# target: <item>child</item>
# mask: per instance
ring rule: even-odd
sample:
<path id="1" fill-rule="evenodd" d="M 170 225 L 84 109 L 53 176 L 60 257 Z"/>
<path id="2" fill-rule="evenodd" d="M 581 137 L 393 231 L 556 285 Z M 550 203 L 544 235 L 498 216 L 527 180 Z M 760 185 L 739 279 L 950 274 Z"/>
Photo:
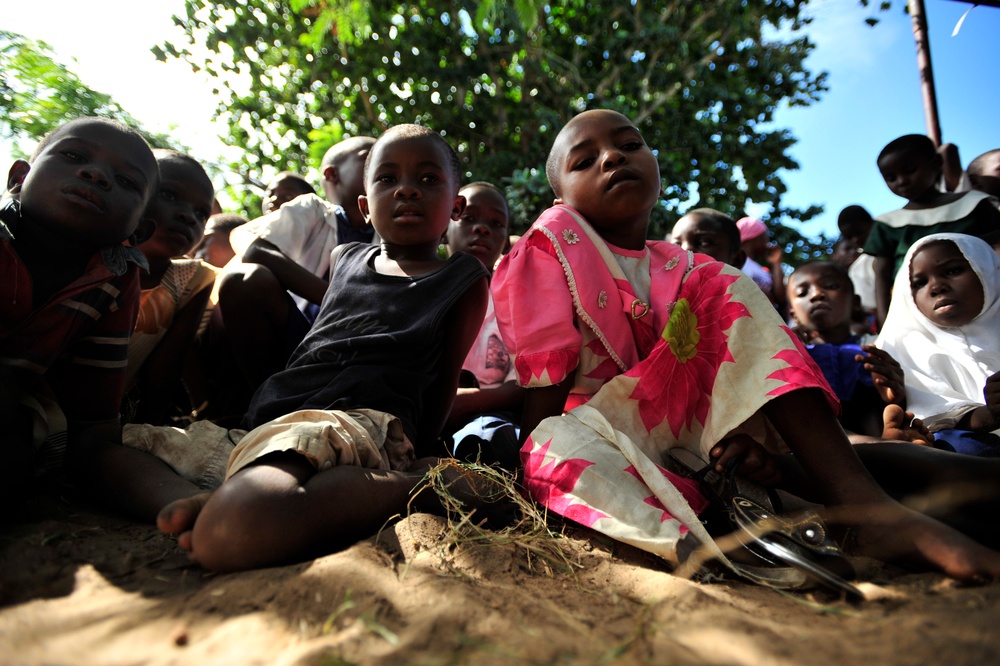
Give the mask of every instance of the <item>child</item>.
<path id="1" fill-rule="evenodd" d="M 3 205 L 0 251 L 0 357 L 0 420 L 4 425 L 4 444 L 0 449 L 3 493 L 15 494 L 31 482 L 33 469 L 59 467 L 64 451 L 68 470 L 85 490 L 100 494 L 119 509 L 141 515 L 198 489 L 170 480 L 159 483 L 171 470 L 155 458 L 121 446 L 119 412 L 125 384 L 127 347 L 138 309 L 140 270 L 147 262 L 134 246 L 152 230 L 142 215 L 159 182 L 156 159 L 138 132 L 109 119 L 79 118 L 60 126 L 41 141 L 30 162 L 18 160 L 11 167 L 7 183 L 12 198 Z"/>
<path id="2" fill-rule="evenodd" d="M 876 345 L 899 359 L 904 371 L 909 408 L 936 434 L 939 447 L 949 447 L 957 451 L 992 456 L 1000 455 L 1000 372 L 1000 258 L 985 241 L 962 234 L 934 234 L 918 240 L 909 250 L 895 284 L 894 297 L 886 322 Z"/>
<path id="3" fill-rule="evenodd" d="M 918 437 L 914 415 L 904 411 L 906 405 L 901 366 L 887 352 L 865 343 L 865 339 L 852 331 L 854 313 L 857 303 L 852 282 L 843 267 L 832 261 L 813 260 L 800 265 L 788 278 L 788 293 L 791 315 L 796 331 L 806 344 L 806 348 L 841 402 L 840 422 L 848 432 L 852 443 L 882 439 L 902 439 L 927 444 L 932 438 L 925 433 Z M 902 432 L 904 428 L 915 431 L 910 434 Z"/>
<path id="4" fill-rule="evenodd" d="M 450 453 L 459 459 L 497 465 L 512 471 L 518 468 L 520 408 L 524 390 L 517 386 L 513 363 L 497 328 L 493 302 L 489 298 L 486 315 L 475 341 L 463 364 L 463 384 L 458 390 L 446 428 L 450 435 Z M 492 276 L 493 268 L 507 243 L 509 209 L 503 192 L 491 183 L 477 182 L 464 186 L 458 193 L 466 199 L 465 212 L 456 220 L 452 220 L 445 235 L 449 254 L 464 252 L 478 258 Z"/>
<path id="5" fill-rule="evenodd" d="M 217 272 L 213 267 L 197 259 L 183 259 L 200 241 L 213 203 L 214 191 L 211 181 L 200 164 L 188 155 L 172 150 L 156 150 L 155 154 L 160 173 L 160 187 L 147 209 L 147 217 L 157 225 L 152 237 L 138 247 L 149 261 L 150 271 L 141 278 L 140 311 L 129 346 L 127 377 L 127 386 L 134 388 L 129 397 L 137 403 L 131 422 L 162 424 L 174 404 L 184 360 L 201 324 Z"/>
<path id="6" fill-rule="evenodd" d="M 973 188 L 1000 199 L 1000 149 L 994 149 L 974 158 L 969 164 L 967 170 L 970 181 Z"/>
<path id="7" fill-rule="evenodd" d="M 854 287 L 855 293 L 860 298 L 860 306 L 863 311 L 870 314 L 870 321 L 866 328 L 868 332 L 874 332 L 876 317 L 875 279 L 874 256 L 862 253 L 874 222 L 866 209 L 858 205 L 844 207 L 838 216 L 838 226 L 842 239 L 848 243 L 854 258 L 846 265 Z"/>
<path id="8" fill-rule="evenodd" d="M 194 257 L 218 268 L 226 266 L 235 256 L 235 252 L 230 242 L 230 235 L 232 230 L 249 222 L 245 217 L 235 214 L 222 213 L 211 216 L 206 225 L 202 241 L 194 253 Z"/>
<path id="9" fill-rule="evenodd" d="M 769 243 L 769 233 L 767 227 L 760 219 L 745 217 L 736 222 L 741 234 L 742 248 L 747 257 L 741 270 L 749 276 L 757 284 L 779 312 L 784 313 L 787 309 L 785 298 L 785 286 L 783 270 L 781 264 L 781 249 Z M 768 269 L 763 267 L 763 263 L 767 263 Z"/>
<path id="10" fill-rule="evenodd" d="M 890 191 L 908 201 L 903 208 L 880 216 L 876 219 L 864 247 L 865 253 L 875 256 L 876 301 L 879 327 L 885 320 L 889 305 L 893 280 L 909 247 L 919 238 L 939 232 L 964 233 L 981 236 L 1000 227 L 1000 213 L 987 194 L 975 191 L 956 193 L 942 193 L 936 187 L 942 168 L 942 161 L 932 141 L 924 135 L 905 135 L 890 142 L 880 153 L 877 161 L 879 169 Z"/>
<path id="11" fill-rule="evenodd" d="M 273 373 L 283 368 L 289 356 L 312 324 L 328 285 L 331 252 L 338 244 L 358 240 L 370 242 L 374 231 L 366 228 L 357 201 L 364 192 L 363 166 L 374 140 L 368 137 L 356 137 L 339 143 L 329 149 L 323 159 L 323 189 L 330 203 L 314 195 L 303 195 L 274 212 L 232 231 L 230 239 L 240 262 L 229 265 L 220 280 L 219 310 L 236 363 L 251 392 Z"/>
<path id="12" fill-rule="evenodd" d="M 262 213 L 267 215 L 277 210 L 284 204 L 302 195 L 315 194 L 315 189 L 301 175 L 288 171 L 282 171 L 275 176 L 266 187 L 262 204 Z"/>
<path id="13" fill-rule="evenodd" d="M 331 285 L 314 327 L 290 360 L 287 369 L 271 377 L 255 395 L 247 420 L 253 429 L 234 450 L 225 482 L 213 495 L 184 500 L 164 509 L 158 523 L 165 532 L 182 532 L 179 542 L 201 566 L 220 571 L 258 567 L 308 556 L 372 533 L 391 518 L 405 512 L 411 499 L 418 508 L 441 510 L 429 493 L 413 494 L 433 459 L 413 460 L 436 443 L 457 389 L 460 368 L 486 312 L 487 273 L 479 261 L 461 252 L 442 262 L 436 252 L 450 221 L 463 213 L 464 199 L 458 195 L 459 159 L 438 134 L 414 124 L 390 128 L 373 147 L 365 167 L 366 194 L 360 198 L 360 208 L 381 237 L 381 246 L 354 243 L 338 248 L 332 259 Z"/>
<path id="14" fill-rule="evenodd" d="M 746 255 L 741 246 L 742 242 L 740 229 L 732 218 L 710 208 L 700 208 L 688 212 L 675 223 L 668 240 L 686 250 L 707 255 L 718 261 L 728 264 L 741 270 L 746 260 Z"/>
<path id="15" fill-rule="evenodd" d="M 774 475 L 744 438 L 729 447 L 721 445 L 738 432 L 776 448 L 778 433 L 808 473 L 811 485 L 827 502 L 843 507 L 857 525 L 866 553 L 876 556 L 919 556 L 963 578 L 982 572 L 1000 572 L 1000 556 L 942 525 L 894 503 L 865 471 L 834 417 L 835 400 L 817 369 L 756 287 L 736 270 L 716 262 L 704 262 L 671 244 L 645 241 L 650 212 L 657 203 L 661 186 L 657 160 L 634 125 L 619 113 L 600 109 L 575 116 L 558 134 L 545 168 L 558 205 L 544 214 L 498 266 L 493 285 L 498 323 L 515 360 L 520 384 L 528 386 L 522 423 L 524 484 L 532 496 L 554 511 L 621 540 L 677 561 L 677 544 L 688 530 L 704 545 L 712 543 L 695 514 L 705 504 L 694 485 L 664 470 L 670 448 L 681 447 L 715 460 L 719 471 L 747 451 L 740 468 L 745 474 Z M 560 418 L 563 407 L 588 400 Z"/>

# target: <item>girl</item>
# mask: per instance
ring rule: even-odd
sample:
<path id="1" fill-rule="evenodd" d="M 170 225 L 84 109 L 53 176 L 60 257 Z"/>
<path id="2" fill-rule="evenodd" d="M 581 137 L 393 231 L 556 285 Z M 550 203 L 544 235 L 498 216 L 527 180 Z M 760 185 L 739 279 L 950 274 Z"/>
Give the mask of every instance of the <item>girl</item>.
<path id="1" fill-rule="evenodd" d="M 632 122 L 619 113 L 599 109 L 579 114 L 560 131 L 545 166 L 558 205 L 545 213 L 500 264 L 492 282 L 499 325 L 514 358 L 520 384 L 529 386 L 522 417 L 524 484 L 532 496 L 554 512 L 676 562 L 679 544 L 688 532 L 707 547 L 714 545 L 696 515 L 705 504 L 696 484 L 665 471 L 671 448 L 715 458 L 718 472 L 742 455 L 741 472 L 764 480 L 775 475 L 751 438 L 776 451 L 791 449 L 814 494 L 856 527 L 859 546 L 867 555 L 881 558 L 916 557 L 963 578 L 985 573 L 1000 574 L 1000 555 L 925 517 L 896 504 L 865 470 L 835 419 L 836 399 L 797 339 L 780 321 L 761 291 L 731 267 L 697 258 L 669 243 L 646 242 L 649 216 L 662 191 L 657 160 Z M 924 454 L 948 455 L 901 443 L 910 458 Z M 881 451 L 890 470 L 899 463 Z M 559 418 L 564 406 L 580 405 Z"/>
<path id="2" fill-rule="evenodd" d="M 936 435 L 938 447 L 977 455 L 1000 456 L 1000 436 L 995 432 L 1000 426 L 1000 315 L 1000 258 L 984 240 L 964 234 L 940 233 L 921 238 L 909 250 L 894 285 L 894 296 L 884 328 L 876 344 L 899 360 L 904 370 L 908 406 Z"/>

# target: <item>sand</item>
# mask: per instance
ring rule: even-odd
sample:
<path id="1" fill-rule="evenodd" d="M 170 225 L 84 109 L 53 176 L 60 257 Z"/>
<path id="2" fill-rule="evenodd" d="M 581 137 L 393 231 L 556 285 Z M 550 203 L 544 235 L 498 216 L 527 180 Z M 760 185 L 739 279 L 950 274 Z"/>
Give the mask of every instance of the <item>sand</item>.
<path id="1" fill-rule="evenodd" d="M 458 542 L 445 519 L 416 513 L 347 550 L 295 565 L 217 576 L 189 563 L 172 539 L 150 526 L 107 515 L 54 495 L 33 499 L 28 513 L 0 531 L 0 663 L 16 665 L 261 664 L 273 665 L 402 664 L 671 664 L 683 665 L 884 664 L 1000 664 L 1000 584 L 966 588 L 936 573 L 917 573 L 858 560 L 866 601 L 853 605 L 820 592 L 788 594 L 736 581 L 698 582 L 673 577 L 662 562 L 616 545 L 583 530 L 570 528 L 558 542 L 574 565 L 568 570 L 512 544 Z"/>

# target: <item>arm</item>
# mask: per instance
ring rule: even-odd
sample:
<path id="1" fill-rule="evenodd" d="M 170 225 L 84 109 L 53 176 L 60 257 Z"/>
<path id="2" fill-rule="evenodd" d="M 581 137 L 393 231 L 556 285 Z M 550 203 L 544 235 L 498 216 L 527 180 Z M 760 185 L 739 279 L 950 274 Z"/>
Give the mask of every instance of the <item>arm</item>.
<path id="1" fill-rule="evenodd" d="M 958 423 L 958 429 L 977 431 L 991 431 L 1000 428 L 1000 372 L 996 372 L 988 378 L 984 387 L 984 394 L 985 404 L 972 410 L 962 417 Z"/>
<path id="2" fill-rule="evenodd" d="M 568 377 L 558 384 L 542 387 L 526 389 L 521 425 L 520 441 L 523 444 L 531 433 L 544 418 L 563 414 L 564 407 L 575 377 L 575 373 L 571 373 Z"/>
<path id="3" fill-rule="evenodd" d="M 265 239 L 257 238 L 248 247 L 242 258 L 243 263 L 255 263 L 264 266 L 270 270 L 286 289 L 313 303 L 319 304 L 325 295 L 328 283 L 301 266 L 279 250 L 275 245 Z"/>
<path id="4" fill-rule="evenodd" d="M 894 275 L 893 274 L 894 261 L 892 257 L 880 256 L 876 256 L 874 261 L 875 283 L 875 291 L 877 315 L 877 322 L 880 329 L 884 325 L 890 302 Z"/>
<path id="5" fill-rule="evenodd" d="M 427 391 L 418 435 L 419 441 L 414 443 L 421 457 L 421 447 L 427 447 L 440 436 L 456 396 L 462 365 L 480 329 L 487 308 L 487 280 L 485 276 L 469 287 L 451 308 L 445 328 L 446 334 L 440 366 L 433 382 Z"/>
<path id="6" fill-rule="evenodd" d="M 165 420 L 184 367 L 184 362 L 195 336 L 212 290 L 212 284 L 201 290 L 185 304 L 177 314 L 169 329 L 143 364 L 138 380 L 140 400 L 137 411 L 135 421 L 139 423 L 162 424 Z"/>
<path id="7" fill-rule="evenodd" d="M 959 185 L 963 171 L 959 154 L 959 150 L 955 144 L 947 143 L 943 143 L 937 150 L 938 154 L 942 157 L 942 173 L 945 186 L 947 191 L 954 192 Z"/>
<path id="8" fill-rule="evenodd" d="M 447 426 L 448 430 L 456 429 L 468 421 L 473 415 L 497 411 L 514 411 L 520 409 L 527 389 L 520 388 L 514 381 L 509 381 L 498 387 L 484 389 L 474 388 L 459 388 L 449 417 Z"/>
<path id="9" fill-rule="evenodd" d="M 787 309 L 788 303 L 787 294 L 782 263 L 782 251 L 780 246 L 776 245 L 768 249 L 767 259 L 772 279 L 773 301 L 784 313 Z"/>

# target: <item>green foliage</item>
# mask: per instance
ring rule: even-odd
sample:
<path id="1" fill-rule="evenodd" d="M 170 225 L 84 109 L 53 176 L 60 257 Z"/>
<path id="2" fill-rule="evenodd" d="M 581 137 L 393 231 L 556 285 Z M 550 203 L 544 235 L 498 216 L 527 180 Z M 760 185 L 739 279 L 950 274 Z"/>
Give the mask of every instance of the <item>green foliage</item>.
<path id="1" fill-rule="evenodd" d="M 0 31 L 0 137 L 12 140 L 13 154 L 25 156 L 27 151 L 21 148 L 20 141 L 29 139 L 33 144 L 64 122 L 82 116 L 99 116 L 117 119 L 142 131 L 154 147 L 182 148 L 167 136 L 142 130 L 140 124 L 108 95 L 94 90 L 87 86 L 70 70 L 55 60 L 48 43 L 31 40 L 13 32 Z"/>
<path id="2" fill-rule="evenodd" d="M 569 117 L 588 108 L 614 108 L 633 118 L 658 153 L 665 196 L 651 223 L 649 237 L 663 238 L 674 219 L 691 206 L 709 206 L 739 217 L 749 202 L 771 206 L 770 222 L 806 219 L 818 211 L 786 209 L 780 203 L 786 190 L 778 171 L 798 167 L 787 154 L 795 140 L 787 130 L 771 126 L 778 105 L 811 105 L 826 88 L 825 73 L 813 74 L 803 64 L 813 45 L 799 31 L 806 21 L 799 15 L 807 0 L 613 2 L 600 0 L 451 2 L 373 3 L 326 0 L 186 0 L 186 16 L 174 18 L 187 35 L 185 44 L 165 44 L 153 49 L 159 58 L 177 57 L 217 78 L 221 97 L 218 113 L 230 124 L 229 143 L 246 151 L 234 168 L 248 179 L 260 179 L 263 171 L 317 167 L 321 149 L 340 136 L 377 135 L 390 125 L 414 121 L 440 130 L 459 152 L 467 178 L 507 184 L 518 231 L 552 200 L 542 185 L 544 160 L 555 134 Z"/>

